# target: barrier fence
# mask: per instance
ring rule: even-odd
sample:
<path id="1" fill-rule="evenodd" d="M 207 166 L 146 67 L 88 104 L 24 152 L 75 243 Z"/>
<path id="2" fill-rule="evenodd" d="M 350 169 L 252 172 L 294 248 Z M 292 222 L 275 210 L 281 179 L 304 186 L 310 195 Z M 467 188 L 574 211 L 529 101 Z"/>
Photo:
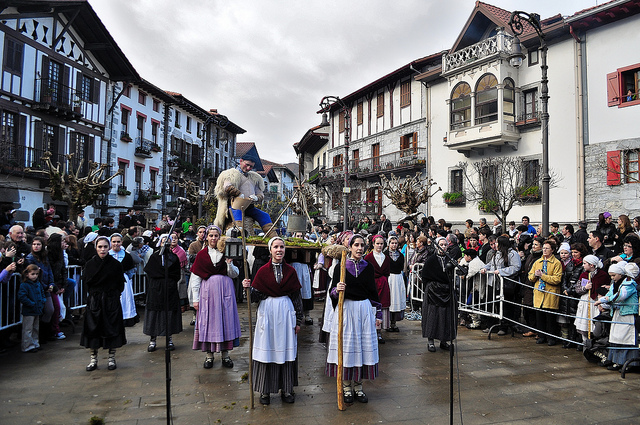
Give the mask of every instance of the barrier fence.
<path id="1" fill-rule="evenodd" d="M 20 312 L 21 307 L 18 298 L 18 292 L 21 281 L 21 274 L 15 273 L 9 277 L 9 282 L 0 286 L 0 330 L 7 329 L 21 324 L 22 320 Z M 76 283 L 75 291 L 69 296 L 67 308 L 75 312 L 86 307 L 87 296 L 87 292 L 84 287 L 82 279 L 82 266 L 68 266 L 68 279 L 73 279 Z M 131 280 L 134 296 L 144 295 L 146 293 L 147 277 L 145 272 L 134 274 Z"/>
<path id="2" fill-rule="evenodd" d="M 479 273 L 471 278 L 465 279 L 456 272 L 454 281 L 459 312 L 463 315 L 467 314 L 473 319 L 476 315 L 484 318 L 485 323 L 489 323 L 488 340 L 496 328 L 510 328 L 512 336 L 518 330 L 522 331 L 529 330 L 541 337 L 550 338 L 584 347 L 585 342 L 578 338 L 579 334 L 574 334 L 574 338 L 563 337 L 560 333 L 552 334 L 523 319 L 529 314 L 540 312 L 550 315 L 557 323 L 558 328 L 565 322 L 569 327 L 577 320 L 583 320 L 588 324 L 587 329 L 591 329 L 592 337 L 596 329 L 596 325 L 628 324 L 630 323 L 596 318 L 601 311 L 594 305 L 595 301 L 588 297 L 578 298 L 550 291 L 535 288 L 537 291 L 564 299 L 568 302 L 586 303 L 589 307 L 582 309 L 592 313 L 578 316 L 563 313 L 558 310 L 553 310 L 538 308 L 532 305 L 527 305 L 522 302 L 522 291 L 535 291 L 533 286 L 524 284 L 517 280 L 490 273 Z M 409 272 L 408 289 L 411 312 L 409 316 L 409 320 L 421 320 L 410 315 L 418 312 L 414 308 L 414 302 L 422 303 L 424 295 L 424 286 L 421 278 L 422 264 L 416 264 L 413 271 Z M 628 361 L 623 367 L 623 375 L 630 363 L 640 362 L 640 346 L 633 347 L 625 346 L 621 347 L 608 345 L 608 341 L 601 347 L 610 350 L 638 350 L 638 357 Z M 637 314 L 634 322 L 640 322 Z M 636 334 L 639 330 L 637 324 L 635 328 Z"/>

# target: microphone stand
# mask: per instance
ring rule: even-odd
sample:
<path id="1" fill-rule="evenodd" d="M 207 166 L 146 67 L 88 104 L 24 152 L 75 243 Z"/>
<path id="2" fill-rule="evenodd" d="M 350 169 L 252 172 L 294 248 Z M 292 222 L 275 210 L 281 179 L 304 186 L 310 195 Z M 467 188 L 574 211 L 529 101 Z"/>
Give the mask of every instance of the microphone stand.
<path id="1" fill-rule="evenodd" d="M 176 217 L 170 229 L 165 242 L 161 247 L 159 254 L 161 258 L 164 271 L 165 299 L 165 334 L 166 339 L 165 344 L 165 369 L 166 391 L 166 415 L 167 425 L 171 425 L 172 421 L 171 406 L 171 359 L 169 347 L 170 336 L 169 329 L 169 322 L 168 318 L 169 312 L 169 305 L 168 288 L 169 284 L 168 271 L 168 260 L 169 252 L 164 252 L 168 249 L 170 249 L 171 241 L 171 236 L 179 219 L 185 205 L 188 201 L 179 202 L 179 204 Z"/>
<path id="2" fill-rule="evenodd" d="M 450 282 L 450 298 L 451 320 L 451 329 L 455 336 L 451 341 L 449 353 L 449 377 L 450 419 L 450 424 L 453 425 L 454 396 L 453 373 L 454 354 L 455 348 L 454 341 L 457 340 L 457 324 L 456 305 L 457 301 L 455 295 L 455 281 L 447 274 L 445 266 L 445 272 Z M 436 251 L 433 255 L 438 255 L 440 252 L 445 259 L 446 257 L 447 263 L 452 264 L 459 270 L 464 273 L 464 269 L 450 256 L 448 252 L 440 247 L 435 241 L 435 239 L 427 234 L 426 236 L 432 243 L 435 247 Z M 426 300 L 426 291 L 423 297 L 423 304 Z"/>

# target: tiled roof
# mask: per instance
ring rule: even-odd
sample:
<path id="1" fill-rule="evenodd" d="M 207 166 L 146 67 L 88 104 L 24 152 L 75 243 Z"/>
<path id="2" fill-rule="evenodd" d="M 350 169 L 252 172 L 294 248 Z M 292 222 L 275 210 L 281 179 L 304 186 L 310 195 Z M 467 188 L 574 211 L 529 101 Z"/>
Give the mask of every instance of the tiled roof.
<path id="1" fill-rule="evenodd" d="M 575 17 L 577 16 L 599 8 L 603 8 L 610 4 L 611 3 L 615 3 L 620 1 L 618 0 L 611 0 L 611 1 L 603 3 L 599 5 L 593 6 L 579 11 L 574 13 L 571 17 Z"/>
<path id="2" fill-rule="evenodd" d="M 506 10 L 490 4 L 478 1 L 476 3 L 476 8 L 480 10 L 488 17 L 507 29 L 510 29 L 509 23 L 512 12 Z M 558 14 L 549 18 L 543 19 L 541 17 L 541 26 L 543 29 L 547 26 L 549 22 L 553 23 L 560 19 L 562 15 Z M 527 22 L 523 21 L 523 30 L 522 37 L 535 33 L 535 29 Z"/>

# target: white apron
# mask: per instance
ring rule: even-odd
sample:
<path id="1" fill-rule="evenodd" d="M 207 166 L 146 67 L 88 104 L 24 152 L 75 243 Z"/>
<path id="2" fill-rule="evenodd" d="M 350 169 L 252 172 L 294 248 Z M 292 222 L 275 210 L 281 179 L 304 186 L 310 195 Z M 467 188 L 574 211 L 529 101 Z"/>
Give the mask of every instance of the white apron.
<path id="1" fill-rule="evenodd" d="M 376 317 L 375 319 L 376 309 L 371 304 L 369 300 L 356 301 L 354 300 L 344 300 L 343 313 L 343 367 L 347 368 L 354 367 L 361 367 L 365 365 L 375 365 L 379 361 L 377 336 L 375 327 Z M 327 363 L 338 364 L 337 350 L 338 312 L 336 311 L 332 317 L 331 332 Z"/>
<path id="2" fill-rule="evenodd" d="M 125 272 L 124 276 L 125 280 L 124 289 L 121 294 L 120 299 L 122 307 L 123 315 L 123 319 L 129 319 L 135 317 L 137 313 L 136 309 L 131 280 L 129 278 Z"/>
<path id="3" fill-rule="evenodd" d="M 297 337 L 295 333 L 296 321 L 296 313 L 293 304 L 288 296 L 270 297 L 260 302 L 257 313 L 257 317 L 254 337 L 253 356 L 253 360 L 263 363 L 271 363 L 282 364 L 295 360 L 297 355 Z"/>
<path id="4" fill-rule="evenodd" d="M 390 274 L 388 281 L 389 286 L 390 290 L 390 303 L 389 312 L 400 312 L 406 310 L 406 289 L 405 285 L 404 280 L 401 274 Z"/>

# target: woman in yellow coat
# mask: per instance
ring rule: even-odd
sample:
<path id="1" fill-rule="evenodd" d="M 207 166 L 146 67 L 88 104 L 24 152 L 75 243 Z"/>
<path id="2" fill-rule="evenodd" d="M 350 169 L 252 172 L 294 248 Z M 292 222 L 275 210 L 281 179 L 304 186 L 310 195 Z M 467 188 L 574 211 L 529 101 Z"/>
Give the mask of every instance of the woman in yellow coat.
<path id="1" fill-rule="evenodd" d="M 536 310 L 536 318 L 537 326 L 541 333 L 536 342 L 538 344 L 542 344 L 548 341 L 549 347 L 557 344 L 555 337 L 558 332 L 556 315 L 552 312 L 558 310 L 560 298 L 554 294 L 561 294 L 562 268 L 562 264 L 554 255 L 556 247 L 555 241 L 551 240 L 546 240 L 543 244 L 543 250 L 542 257 L 537 260 L 533 265 L 528 275 L 529 280 L 534 284 L 533 306 L 542 310 Z"/>

